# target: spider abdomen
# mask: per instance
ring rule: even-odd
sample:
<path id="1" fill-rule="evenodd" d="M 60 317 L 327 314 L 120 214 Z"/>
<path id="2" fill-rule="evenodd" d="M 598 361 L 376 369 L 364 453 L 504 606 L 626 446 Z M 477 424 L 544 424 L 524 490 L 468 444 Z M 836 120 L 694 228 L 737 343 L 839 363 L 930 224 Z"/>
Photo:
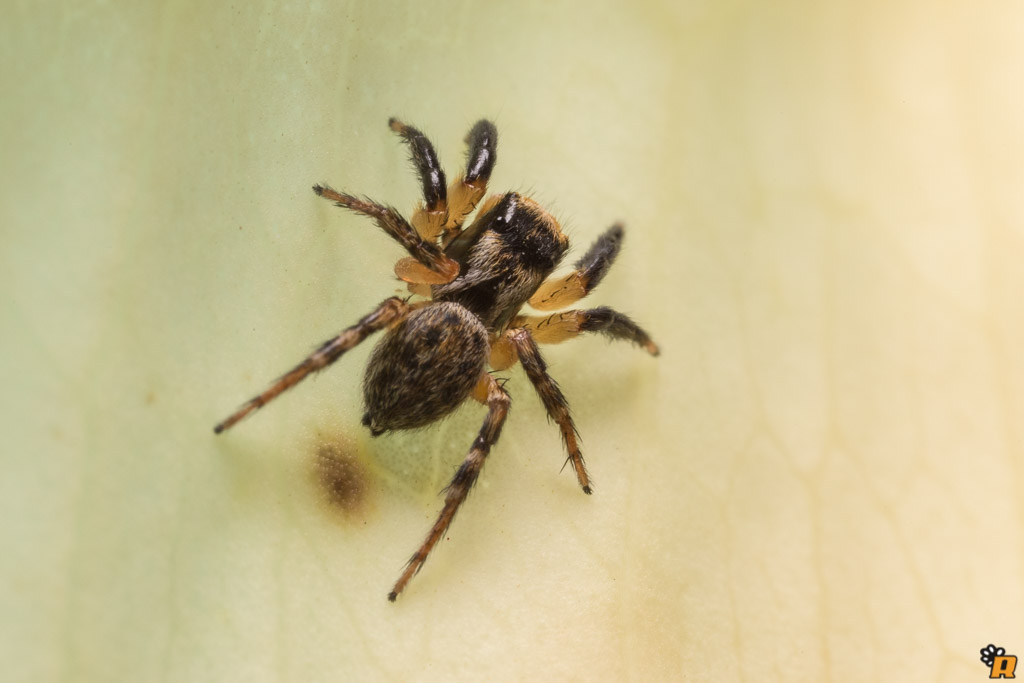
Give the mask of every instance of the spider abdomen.
<path id="1" fill-rule="evenodd" d="M 454 302 L 442 302 L 416 310 L 388 331 L 375 348 L 368 363 L 364 380 L 364 397 L 365 411 L 363 422 L 375 436 L 387 430 L 410 429 L 424 426 L 447 415 L 462 403 L 480 379 L 489 352 L 488 333 L 478 318 L 464 307 Z"/>

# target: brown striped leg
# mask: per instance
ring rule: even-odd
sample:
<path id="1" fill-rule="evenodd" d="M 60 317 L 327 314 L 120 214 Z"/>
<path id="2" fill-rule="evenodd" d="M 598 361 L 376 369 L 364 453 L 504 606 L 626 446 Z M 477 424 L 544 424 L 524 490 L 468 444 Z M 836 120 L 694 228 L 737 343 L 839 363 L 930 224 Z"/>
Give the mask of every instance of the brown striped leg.
<path id="1" fill-rule="evenodd" d="M 509 335 L 515 348 L 520 362 L 539 395 L 549 415 L 557 424 L 561 432 L 568 455 L 568 459 L 572 464 L 581 487 L 587 495 L 592 493 L 591 484 L 578 443 L 578 435 L 569 411 L 568 403 L 556 383 L 549 375 L 538 348 L 528 329 L 521 328 L 509 331 Z"/>
<path id="2" fill-rule="evenodd" d="M 643 348 L 654 357 L 660 354 L 659 349 L 644 330 L 626 315 L 607 307 L 601 307 L 593 309 L 565 311 L 544 316 L 520 316 L 514 320 L 513 325 L 529 329 L 535 341 L 542 344 L 552 344 L 568 340 L 586 332 L 597 332 L 612 338 L 631 342 Z"/>
<path id="3" fill-rule="evenodd" d="M 312 373 L 321 370 L 337 360 L 347 351 L 356 346 L 370 335 L 405 316 L 411 308 L 406 302 L 396 296 L 383 301 L 376 310 L 363 318 L 355 325 L 343 331 L 336 337 L 324 343 L 311 355 L 293 369 L 281 377 L 268 389 L 243 405 L 233 414 L 215 426 L 214 432 L 219 434 L 295 385 Z"/>
<path id="4" fill-rule="evenodd" d="M 497 131 L 492 121 L 480 120 L 473 127 L 465 138 L 468 148 L 466 171 L 448 188 L 449 202 L 448 217 L 441 243 L 446 245 L 459 234 L 467 215 L 472 212 L 486 192 L 488 182 L 496 161 Z"/>
<path id="5" fill-rule="evenodd" d="M 442 231 L 448 219 L 448 211 L 446 178 L 433 146 L 427 137 L 419 130 L 393 117 L 388 122 L 391 129 L 400 135 L 410 148 L 411 160 L 420 180 L 422 188 L 423 200 L 414 211 L 411 222 L 424 241 L 435 243 Z"/>
<path id="6" fill-rule="evenodd" d="M 316 194 L 335 202 L 337 206 L 351 210 L 374 219 L 378 226 L 403 246 L 419 265 L 443 282 L 449 282 L 455 279 L 459 272 L 459 266 L 457 262 L 444 255 L 437 245 L 430 241 L 425 241 L 420 235 L 394 208 L 385 206 L 372 201 L 358 198 L 332 189 L 324 185 L 316 185 L 312 188 Z"/>
<path id="7" fill-rule="evenodd" d="M 474 398 L 480 399 L 486 390 L 486 403 L 489 410 L 480 431 L 467 456 L 447 488 L 444 507 L 423 543 L 410 560 L 388 597 L 393 602 L 423 565 L 432 549 L 445 533 L 478 477 L 489 451 L 500 435 L 510 405 L 510 397 L 491 375 L 484 373 L 474 393 Z"/>
<path id="8" fill-rule="evenodd" d="M 617 224 L 606 230 L 575 265 L 574 271 L 565 276 L 550 279 L 542 284 L 535 294 L 529 300 L 530 305 L 537 310 L 553 310 L 569 306 L 593 291 L 610 268 L 620 250 L 623 237 L 623 227 Z"/>

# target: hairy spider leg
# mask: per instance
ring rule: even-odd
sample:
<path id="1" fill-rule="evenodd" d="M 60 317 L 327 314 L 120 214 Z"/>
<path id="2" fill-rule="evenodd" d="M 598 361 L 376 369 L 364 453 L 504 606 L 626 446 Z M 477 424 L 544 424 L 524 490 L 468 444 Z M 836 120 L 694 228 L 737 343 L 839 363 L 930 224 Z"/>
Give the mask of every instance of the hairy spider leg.
<path id="1" fill-rule="evenodd" d="M 499 438 L 510 404 L 510 396 L 489 373 L 484 372 L 473 396 L 478 399 L 485 389 L 488 412 L 480 431 L 467 456 L 446 489 L 445 504 L 438 518 L 420 547 L 412 557 L 388 596 L 389 600 L 393 602 L 423 565 L 432 549 L 445 533 L 478 477 L 491 448 Z"/>
<path id="2" fill-rule="evenodd" d="M 405 124 L 393 116 L 388 122 L 390 128 L 401 136 L 410 149 L 411 161 L 419 177 L 422 187 L 423 201 L 416 206 L 410 222 L 425 242 L 435 243 L 443 230 L 448 219 L 448 210 L 446 176 L 438 160 L 434 147 L 430 141 L 420 130 Z"/>
<path id="3" fill-rule="evenodd" d="M 445 244 L 444 250 L 446 255 L 458 261 L 465 259 L 469 251 L 477 242 L 490 222 L 485 220 L 489 212 L 504 198 L 504 194 L 493 194 L 483 201 L 469 226 L 464 229 Z"/>
<path id="4" fill-rule="evenodd" d="M 378 226 L 402 245 L 413 258 L 413 262 L 418 268 L 410 273 L 408 277 L 400 275 L 405 281 L 432 284 L 441 284 L 450 282 L 458 276 L 459 266 L 456 261 L 446 256 L 435 243 L 424 240 L 416 230 L 394 208 L 339 192 L 325 185 L 313 185 L 314 192 L 318 195 L 335 202 L 337 206 L 351 210 L 374 219 Z"/>
<path id="5" fill-rule="evenodd" d="M 659 356 L 660 350 L 645 331 L 626 315 L 607 307 L 599 307 L 592 309 L 576 309 L 543 316 L 521 316 L 515 319 L 512 324 L 517 327 L 523 327 L 529 330 L 537 343 L 544 344 L 553 344 L 568 340 L 586 332 L 595 332 L 603 334 L 612 339 L 629 341 L 643 348 L 653 356 Z"/>
<path id="6" fill-rule="evenodd" d="M 355 325 L 344 330 L 340 334 L 324 343 L 312 354 L 290 371 L 281 377 L 269 388 L 243 405 L 233 414 L 215 426 L 214 432 L 218 434 L 228 429 L 245 417 L 266 404 L 313 373 L 327 367 L 370 335 L 407 315 L 411 308 L 403 299 L 393 297 L 384 301 L 371 313 L 363 318 Z"/>
<path id="7" fill-rule="evenodd" d="M 623 228 L 620 224 L 615 224 L 599 237 L 582 258 L 577 261 L 572 272 L 562 277 L 551 278 L 543 283 L 529 300 L 529 305 L 538 310 L 553 310 L 566 307 L 588 295 L 598 285 L 610 268 L 620 250 L 624 233 Z"/>
<path id="8" fill-rule="evenodd" d="M 497 138 L 497 130 L 494 124 L 487 120 L 481 119 L 471 129 L 464 140 L 468 145 L 466 171 L 449 186 L 448 193 L 450 199 L 449 204 L 448 219 L 444 229 L 442 244 L 446 245 L 459 234 L 466 218 L 475 208 L 486 192 L 488 182 L 496 162 Z"/>
<path id="9" fill-rule="evenodd" d="M 466 169 L 447 189 L 447 202 L 441 242 L 444 247 L 446 255 L 450 257 L 466 250 L 457 248 L 453 251 L 449 247 L 463 232 L 462 227 L 468 215 L 474 211 L 487 189 L 487 184 L 496 161 L 497 131 L 493 123 L 486 120 L 479 120 L 464 139 L 468 146 Z M 424 267 L 414 258 L 403 258 L 394 266 L 397 277 L 410 284 L 409 291 L 426 296 L 430 295 L 429 288 L 423 285 L 441 284 L 430 279 L 430 274 L 424 274 Z M 501 196 L 487 199 L 477 216 L 477 221 Z M 463 242 L 473 243 L 474 239 L 464 239 Z M 431 223 L 431 236 L 436 225 Z M 421 178 L 424 172 L 420 169 Z"/>
<path id="10" fill-rule="evenodd" d="M 571 462 L 582 490 L 588 495 L 592 493 L 591 483 L 578 442 L 578 434 L 570 414 L 568 403 L 555 381 L 547 372 L 547 367 L 529 330 L 524 328 L 509 330 L 509 337 L 515 349 L 519 360 L 541 399 L 549 416 L 559 427 L 568 455 L 568 461 Z"/>

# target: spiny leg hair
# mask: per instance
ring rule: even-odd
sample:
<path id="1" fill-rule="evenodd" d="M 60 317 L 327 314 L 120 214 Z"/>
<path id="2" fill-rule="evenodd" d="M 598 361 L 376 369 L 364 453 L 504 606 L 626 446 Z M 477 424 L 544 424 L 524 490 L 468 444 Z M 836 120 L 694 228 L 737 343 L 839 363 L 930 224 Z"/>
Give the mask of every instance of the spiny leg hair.
<path id="1" fill-rule="evenodd" d="M 536 343 L 528 329 L 520 328 L 508 332 L 516 351 L 518 358 L 540 397 L 550 418 L 559 426 L 568 455 L 568 461 L 571 462 L 582 490 L 588 495 L 592 493 L 591 482 L 578 443 L 578 433 L 571 417 L 568 404 L 557 384 L 549 375 Z"/>
<path id="2" fill-rule="evenodd" d="M 594 290 L 609 270 L 620 250 L 624 233 L 623 228 L 620 224 L 615 224 L 599 237 L 586 253 L 576 263 L 572 272 L 565 276 L 547 280 L 530 299 L 528 304 L 539 310 L 553 310 L 573 304 Z"/>
<path id="3" fill-rule="evenodd" d="M 435 242 L 443 230 L 448 218 L 448 211 L 446 177 L 433 146 L 429 139 L 420 130 L 405 124 L 393 116 L 388 122 L 391 129 L 400 135 L 410 148 L 411 161 L 420 179 L 424 201 L 415 208 L 410 222 L 425 241 Z"/>
<path id="4" fill-rule="evenodd" d="M 592 309 L 573 310 L 542 316 L 521 316 L 515 319 L 513 325 L 528 328 L 537 343 L 557 343 L 571 339 L 585 332 L 595 332 L 603 334 L 612 339 L 628 341 L 643 348 L 653 356 L 659 356 L 660 350 L 645 331 L 626 315 L 608 307 L 600 307 Z"/>
<path id="5" fill-rule="evenodd" d="M 409 146 L 411 155 L 411 160 L 420 178 L 426 209 L 432 211 L 436 210 L 446 203 L 447 197 L 446 179 L 445 174 L 438 161 L 436 153 L 431 142 L 421 131 L 405 124 L 393 116 L 388 123 L 390 128 L 401 136 Z"/>
<path id="6" fill-rule="evenodd" d="M 387 598 L 393 602 L 423 565 L 432 549 L 445 533 L 478 477 L 491 448 L 499 438 L 510 404 L 510 397 L 492 376 L 484 372 L 480 382 L 486 386 L 486 400 L 488 412 L 480 431 L 464 461 L 446 489 L 445 504 L 438 518 L 420 547 L 412 557 Z"/>
<path id="7" fill-rule="evenodd" d="M 312 354 L 290 371 L 281 377 L 269 388 L 243 405 L 233 414 L 215 426 L 214 432 L 218 434 L 226 430 L 304 379 L 311 373 L 324 369 L 373 333 L 404 317 L 410 311 L 410 306 L 401 298 L 393 297 L 381 303 L 376 310 L 363 318 L 355 325 L 344 330 L 337 336 L 325 342 Z"/>
<path id="8" fill-rule="evenodd" d="M 314 192 L 318 195 L 335 202 L 337 206 L 351 210 L 374 219 L 378 226 L 402 245 L 413 258 L 431 271 L 441 276 L 444 282 L 449 282 L 457 277 L 459 270 L 458 263 L 444 255 L 437 245 L 429 241 L 425 241 L 415 229 L 394 208 L 382 205 L 367 199 L 361 199 L 335 190 L 325 185 L 313 185 Z"/>

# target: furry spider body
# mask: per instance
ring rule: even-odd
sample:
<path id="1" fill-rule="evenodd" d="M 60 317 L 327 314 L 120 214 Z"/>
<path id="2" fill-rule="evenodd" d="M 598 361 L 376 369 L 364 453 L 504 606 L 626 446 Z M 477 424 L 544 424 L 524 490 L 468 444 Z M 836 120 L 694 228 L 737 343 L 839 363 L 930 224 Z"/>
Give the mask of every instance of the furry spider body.
<path id="1" fill-rule="evenodd" d="M 365 410 L 363 422 L 375 436 L 390 430 L 409 429 L 425 426 L 451 413 L 467 398 L 477 384 L 486 364 L 489 347 L 487 330 L 471 312 L 457 303 L 445 302 L 415 310 L 391 328 L 375 348 L 368 363 L 363 385 Z"/>
<path id="2" fill-rule="evenodd" d="M 405 139 L 422 185 L 423 200 L 408 222 L 395 209 L 317 185 L 313 191 L 341 206 L 367 216 L 405 247 L 410 256 L 397 262 L 395 272 L 422 301 L 391 297 L 353 326 L 321 345 L 313 354 L 214 428 L 220 434 L 312 373 L 323 369 L 377 330 L 387 330 L 370 357 L 364 377 L 364 423 L 374 436 L 388 431 L 423 427 L 449 414 L 471 396 L 488 407 L 488 414 L 465 460 L 446 490 L 445 506 L 421 547 L 413 555 L 389 596 L 392 602 L 419 570 L 467 496 L 503 426 L 511 402 L 508 394 L 486 369 L 505 370 L 519 361 L 538 393 L 551 419 L 557 424 L 581 488 L 589 495 L 591 488 L 567 402 L 548 372 L 536 344 L 562 342 L 586 332 L 599 332 L 616 339 L 631 341 L 656 356 L 659 350 L 646 333 L 628 317 L 609 308 L 579 309 L 540 316 L 521 315 L 526 303 L 541 311 L 565 308 L 590 293 L 610 267 L 621 246 L 623 231 L 617 224 L 605 232 L 565 277 L 551 277 L 570 246 L 557 221 L 533 200 L 513 192 L 487 198 L 471 225 L 462 225 L 483 196 L 496 158 L 497 133 L 492 123 L 480 120 L 466 137 L 469 153 L 465 172 L 449 187 L 430 141 L 416 129 L 391 118 L 390 127 Z"/>

